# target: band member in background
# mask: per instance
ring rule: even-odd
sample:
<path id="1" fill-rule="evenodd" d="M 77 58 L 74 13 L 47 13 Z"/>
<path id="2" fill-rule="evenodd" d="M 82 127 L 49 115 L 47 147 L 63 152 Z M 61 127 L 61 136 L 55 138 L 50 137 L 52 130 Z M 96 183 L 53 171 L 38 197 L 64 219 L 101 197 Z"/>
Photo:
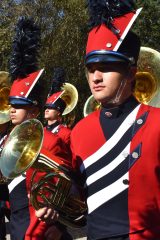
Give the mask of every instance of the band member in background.
<path id="1" fill-rule="evenodd" d="M 4 71 L 0 71 L 0 97 L 1 101 L 0 114 L 0 155 L 6 138 L 10 130 L 10 126 L 9 107 L 8 103 L 9 83 L 9 77 L 8 79 L 9 73 Z M 9 199 L 9 196 L 8 191 L 7 184 L 0 172 L 0 240 L 5 240 L 6 238 L 6 230 L 5 215 L 9 220 L 10 211 L 6 206 L 6 201 L 10 200 Z"/>
<path id="2" fill-rule="evenodd" d="M 16 34 L 13 43 L 13 51 L 10 60 L 10 72 L 12 84 L 9 97 L 9 101 L 11 105 L 10 115 L 13 126 L 16 126 L 27 120 L 37 117 L 41 109 L 43 109 L 44 97 L 43 91 L 44 85 L 42 75 L 44 69 L 38 70 L 37 58 L 40 45 L 40 30 L 33 20 L 25 17 L 21 17 L 18 22 L 16 29 Z M 31 167 L 26 172 L 12 180 L 8 183 L 9 193 L 9 198 L 11 210 L 10 226 L 11 230 L 11 240 L 35 240 L 48 239 L 45 236 L 49 226 L 44 222 L 39 220 L 35 215 L 35 211 L 29 202 L 28 195 L 30 192 L 30 183 L 33 170 Z M 42 147 L 49 151 L 51 153 L 59 157 L 64 156 L 62 148 L 62 140 L 56 135 L 54 135 L 48 131 L 44 130 L 44 137 Z M 64 233 L 54 224 L 54 239 L 58 239 Z M 47 210 L 46 216 L 50 216 L 50 210 Z"/>
<path id="3" fill-rule="evenodd" d="M 155 123 L 156 119 L 160 119 L 160 109 L 146 105 L 137 101 L 134 96 L 135 76 L 140 48 L 140 40 L 138 36 L 130 30 L 131 26 L 141 10 L 135 10 L 133 1 L 101 1 L 88 1 L 91 17 L 91 31 L 89 32 L 87 45 L 85 62 L 87 70 L 87 77 L 90 88 L 93 95 L 96 100 L 101 103 L 102 109 L 94 112 L 90 114 L 76 125 L 72 131 L 71 136 L 71 143 L 73 154 L 73 167 L 82 177 L 82 182 L 85 188 L 88 208 L 87 225 L 88 239 L 93 240 L 109 240 L 113 239 L 122 240 L 146 240 L 160 239 L 160 211 L 159 200 L 160 190 L 159 186 L 160 182 L 159 174 L 160 162 L 160 156 L 159 152 L 160 146 L 160 125 Z M 37 212 L 37 216 L 40 216 L 40 212 Z"/>
<path id="4" fill-rule="evenodd" d="M 47 120 L 47 124 L 45 128 L 45 129 L 60 137 L 64 143 L 67 148 L 67 151 L 70 151 L 70 135 L 71 131 L 68 127 L 63 124 L 62 115 L 64 111 L 67 106 L 67 103 L 60 96 L 64 93 L 63 92 L 62 88 L 65 83 L 65 73 L 63 68 L 57 67 L 54 71 L 54 75 L 53 77 L 52 84 L 45 106 L 45 119 Z"/>

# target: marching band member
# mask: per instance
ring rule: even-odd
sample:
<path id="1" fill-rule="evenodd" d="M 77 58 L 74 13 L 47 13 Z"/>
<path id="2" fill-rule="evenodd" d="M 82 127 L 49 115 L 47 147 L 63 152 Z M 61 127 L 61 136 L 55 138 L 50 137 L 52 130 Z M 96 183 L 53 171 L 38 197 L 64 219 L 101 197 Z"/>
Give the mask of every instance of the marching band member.
<path id="1" fill-rule="evenodd" d="M 135 10 L 134 1 L 101 1 L 88 1 L 91 17 L 91 29 L 88 36 L 85 61 L 87 72 L 87 79 L 92 93 L 95 99 L 101 103 L 102 109 L 94 112 L 90 114 L 79 122 L 72 131 L 71 136 L 72 151 L 74 155 L 73 162 L 74 168 L 79 170 L 85 187 L 88 209 L 87 224 L 88 234 L 88 239 L 93 240 L 101 239 L 106 240 L 116 239 L 117 240 L 146 240 L 160 239 L 160 204 L 159 206 L 160 184 L 159 172 L 160 166 L 160 125 L 154 122 L 160 119 L 160 109 L 139 103 L 133 95 L 135 83 L 135 76 L 140 47 L 140 39 L 136 34 L 130 31 L 131 26 L 141 10 Z"/>
<path id="2" fill-rule="evenodd" d="M 87 79 L 92 93 L 95 99 L 101 103 L 102 108 L 90 114 L 79 122 L 72 131 L 71 136 L 71 144 L 73 155 L 73 167 L 80 175 L 85 189 L 88 208 L 87 221 L 87 235 L 89 240 L 146 240 L 160 239 L 160 207 L 159 203 L 160 189 L 160 180 L 159 176 L 160 162 L 160 125 L 156 124 L 160 118 L 160 109 L 152 106 L 146 105 L 137 101 L 134 96 L 135 77 L 140 48 L 140 40 L 138 36 L 130 30 L 133 23 L 140 12 L 141 9 L 135 10 L 134 1 L 110 1 L 104 0 L 94 1 L 87 1 L 90 8 L 91 29 L 88 36 L 85 63 L 87 71 Z M 40 212 L 36 212 L 37 216 L 40 216 Z"/>
<path id="3" fill-rule="evenodd" d="M 46 100 L 45 107 L 45 119 L 47 120 L 47 124 L 45 128 L 45 129 L 60 137 L 64 143 L 67 149 L 67 151 L 70 151 L 70 137 L 71 129 L 70 129 L 62 123 L 62 115 L 64 111 L 67 106 L 67 103 L 60 96 L 64 93 L 63 92 L 62 88 L 65 83 L 65 73 L 63 68 L 57 67 L 54 71 L 54 75 L 53 77 L 51 89 L 48 95 L 47 102 Z"/>
<path id="4" fill-rule="evenodd" d="M 10 61 L 10 72 L 12 79 L 12 84 L 9 97 L 9 101 L 11 105 L 10 115 L 13 125 L 16 126 L 29 119 L 36 118 L 43 107 L 44 98 L 43 93 L 43 86 L 44 86 L 42 77 L 43 69 L 38 70 L 37 59 L 40 43 L 40 30 L 32 19 L 21 17 L 18 22 L 16 30 L 16 35 L 13 42 L 13 52 Z M 23 174 L 10 181 L 8 185 L 9 191 L 9 196 L 11 211 L 10 225 L 11 231 L 11 240 L 43 240 L 48 238 L 44 236 L 49 226 L 44 222 L 39 220 L 35 215 L 35 211 L 31 205 L 28 198 L 28 194 L 30 191 L 30 179 L 34 169 L 30 168 Z M 44 130 L 43 147 L 51 153 L 60 157 L 63 155 L 62 142 L 58 136 L 54 135 L 48 131 Z M 59 239 L 55 235 L 61 236 L 62 234 L 60 230 L 54 227 L 55 239 Z M 46 216 L 50 216 L 50 210 L 49 209 Z"/>

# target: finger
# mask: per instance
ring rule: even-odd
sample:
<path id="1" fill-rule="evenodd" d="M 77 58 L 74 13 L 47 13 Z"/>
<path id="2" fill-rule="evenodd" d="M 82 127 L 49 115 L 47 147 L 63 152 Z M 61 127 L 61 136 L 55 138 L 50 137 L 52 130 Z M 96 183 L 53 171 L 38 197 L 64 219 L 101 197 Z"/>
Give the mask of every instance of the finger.
<path id="1" fill-rule="evenodd" d="M 57 219 L 59 215 L 57 211 L 52 209 L 48 209 L 46 214 L 44 215 L 44 219 L 46 219 L 57 220 Z"/>
<path id="2" fill-rule="evenodd" d="M 46 218 L 51 217 L 54 213 L 55 212 L 54 209 L 48 208 L 45 214 L 44 213 L 44 218 Z"/>
<path id="3" fill-rule="evenodd" d="M 55 210 L 51 217 L 51 220 L 57 221 L 59 217 L 59 213 L 56 211 Z"/>
<path id="4" fill-rule="evenodd" d="M 45 215 L 47 211 L 47 207 L 43 207 L 45 208 L 42 208 L 36 211 L 35 213 L 38 219 L 39 218 L 40 218 L 44 216 Z"/>

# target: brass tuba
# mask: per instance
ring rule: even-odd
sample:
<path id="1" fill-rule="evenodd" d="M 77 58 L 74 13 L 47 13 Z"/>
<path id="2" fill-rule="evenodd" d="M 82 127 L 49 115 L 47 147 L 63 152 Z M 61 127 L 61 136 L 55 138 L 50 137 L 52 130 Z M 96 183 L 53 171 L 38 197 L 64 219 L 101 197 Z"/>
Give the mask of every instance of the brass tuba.
<path id="1" fill-rule="evenodd" d="M 63 86 L 62 91 L 63 89 L 63 92 L 61 96 L 59 97 L 64 100 L 66 104 L 66 107 L 62 115 L 65 115 L 69 113 L 74 109 L 77 104 L 78 100 L 78 92 L 74 85 L 73 85 L 69 83 L 65 83 Z"/>
<path id="2" fill-rule="evenodd" d="M 97 101 L 95 99 L 92 94 L 87 100 L 84 105 L 83 112 L 84 117 L 85 117 L 89 114 L 96 110 L 101 108 L 101 104 Z"/>
<path id="3" fill-rule="evenodd" d="M 43 127 L 39 120 L 32 119 L 24 122 L 14 128 L 10 134 L 6 142 L 1 154 L 0 163 L 0 167 L 3 175 L 8 178 L 15 178 L 23 173 L 32 166 L 32 168 L 36 169 L 32 176 L 31 185 L 31 193 L 30 199 L 32 204 L 35 209 L 38 209 L 44 206 L 52 206 L 60 213 L 59 221 L 64 224 L 68 226 L 76 227 L 80 227 L 85 225 L 85 214 L 87 209 L 86 204 L 81 198 L 78 190 L 79 186 L 76 185 L 72 179 L 72 171 L 67 167 L 69 166 L 64 165 L 63 161 L 42 148 L 43 134 Z"/>
<path id="4" fill-rule="evenodd" d="M 147 47 L 141 47 L 138 63 L 138 67 L 136 75 L 136 81 L 134 95 L 137 99 L 140 102 L 151 105 L 151 106 L 160 107 L 160 66 L 159 68 L 160 60 L 160 53 L 157 51 L 151 48 Z"/>
<path id="5" fill-rule="evenodd" d="M 10 107 L 8 99 L 10 90 L 8 80 L 9 73 L 4 71 L 0 71 L 0 124 L 3 124 L 10 121 L 10 115 L 9 117 Z"/>

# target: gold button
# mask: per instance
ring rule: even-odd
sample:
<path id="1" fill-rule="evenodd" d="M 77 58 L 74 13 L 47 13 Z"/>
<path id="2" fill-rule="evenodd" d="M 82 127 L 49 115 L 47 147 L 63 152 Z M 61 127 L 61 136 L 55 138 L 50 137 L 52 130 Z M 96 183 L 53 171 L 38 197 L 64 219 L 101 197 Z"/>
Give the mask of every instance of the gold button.
<path id="1" fill-rule="evenodd" d="M 21 95 L 24 95 L 24 92 L 20 92 Z"/>

